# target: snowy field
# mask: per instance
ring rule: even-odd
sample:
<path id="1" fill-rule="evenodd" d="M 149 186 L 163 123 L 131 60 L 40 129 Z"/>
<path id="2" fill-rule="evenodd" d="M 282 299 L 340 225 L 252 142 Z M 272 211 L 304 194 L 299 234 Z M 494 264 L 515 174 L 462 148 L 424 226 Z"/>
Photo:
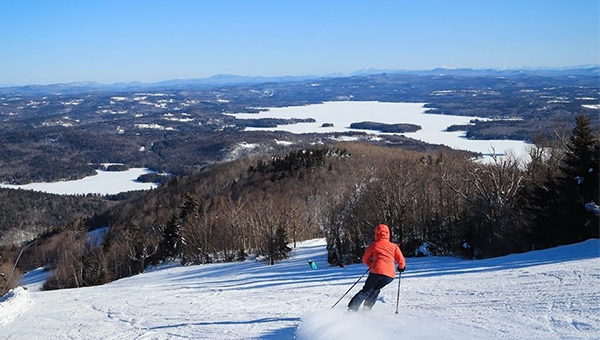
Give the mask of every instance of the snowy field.
<path id="1" fill-rule="evenodd" d="M 385 287 L 373 310 L 369 312 L 347 313 L 344 307 L 361 286 L 365 279 L 332 311 L 331 306 L 365 271 L 365 265 L 352 265 L 345 268 L 328 267 L 324 240 L 311 240 L 300 244 L 289 259 L 273 266 L 250 262 L 183 267 L 166 267 L 97 287 L 42 292 L 36 291 L 45 274 L 39 271 L 27 275 L 25 285 L 29 290 L 17 289 L 0 302 L 0 337 L 4 339 L 291 339 L 369 339 L 600 339 L 600 241 L 592 240 L 579 244 L 486 260 L 472 261 L 444 257 L 412 258 L 407 261 L 407 270 L 402 277 L 399 315 L 394 314 L 398 280 Z M 316 270 L 309 269 L 308 259 L 314 260 L 320 267 Z"/>
<path id="2" fill-rule="evenodd" d="M 326 102 L 322 104 L 276 108 L 270 108 L 257 114 L 250 113 L 230 114 L 239 119 L 277 118 L 281 119 L 302 118 L 314 118 L 316 123 L 302 123 L 286 125 L 280 125 L 276 128 L 245 128 L 249 131 L 268 131 L 281 130 L 298 134 L 303 133 L 321 133 L 359 131 L 375 134 L 381 134 L 380 132 L 368 130 L 349 129 L 350 124 L 355 122 L 370 121 L 389 124 L 400 123 L 408 123 L 420 125 L 423 129 L 412 133 L 402 133 L 402 135 L 434 144 L 442 144 L 457 149 L 468 150 L 488 155 L 495 150 L 495 154 L 502 154 L 511 149 L 517 156 L 525 157 L 527 142 L 511 140 L 472 140 L 465 138 L 465 131 L 446 132 L 447 126 L 470 124 L 470 120 L 475 119 L 485 120 L 485 118 L 462 116 L 430 114 L 426 114 L 422 103 L 399 103 L 377 102 L 344 101 L 342 102 Z M 323 123 L 333 123 L 334 127 L 321 127 Z"/>
<path id="3" fill-rule="evenodd" d="M 144 168 L 132 168 L 126 171 L 112 171 L 96 170 L 97 175 L 93 176 L 89 176 L 79 180 L 42 183 L 34 183 L 23 185 L 13 185 L 0 183 L 0 187 L 15 189 L 21 189 L 39 191 L 49 193 L 66 195 L 79 194 L 116 194 L 122 192 L 138 190 L 147 190 L 158 186 L 153 183 L 142 183 L 135 180 L 142 174 L 152 173 L 154 171 Z"/>

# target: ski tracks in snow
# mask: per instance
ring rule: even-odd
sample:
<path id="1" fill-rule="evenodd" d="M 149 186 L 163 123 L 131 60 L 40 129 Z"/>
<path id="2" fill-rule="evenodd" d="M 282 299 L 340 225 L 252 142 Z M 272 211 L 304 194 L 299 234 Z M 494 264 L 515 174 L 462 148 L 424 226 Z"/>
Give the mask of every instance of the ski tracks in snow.
<path id="1" fill-rule="evenodd" d="M 403 338 L 486 339 L 516 338 L 525 339 L 573 338 L 584 339 L 600 338 L 600 269 L 599 240 L 591 240 L 581 244 L 487 260 L 467 261 L 454 258 L 428 258 L 408 259 L 408 270 L 403 274 L 399 316 L 394 314 L 396 297 L 397 280 L 383 289 L 378 302 L 370 313 L 347 314 L 344 307 L 364 282 L 364 278 L 333 311 L 329 308 L 364 272 L 365 266 L 328 267 L 324 240 L 311 240 L 303 243 L 293 251 L 291 258 L 273 266 L 250 262 L 162 268 L 102 286 L 46 292 L 27 292 L 30 303 L 26 309 L 11 308 L 13 320 L 0 327 L 0 334 L 7 339 L 214 339 L 344 339 L 366 338 L 370 340 Z M 312 270 L 307 262 L 309 258 L 318 263 L 319 270 Z"/>

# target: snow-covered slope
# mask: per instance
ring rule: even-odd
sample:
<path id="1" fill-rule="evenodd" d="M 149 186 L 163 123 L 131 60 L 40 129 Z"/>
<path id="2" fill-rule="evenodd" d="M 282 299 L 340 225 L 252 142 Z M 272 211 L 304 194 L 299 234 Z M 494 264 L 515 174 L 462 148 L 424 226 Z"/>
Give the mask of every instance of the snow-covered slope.
<path id="1" fill-rule="evenodd" d="M 0 314 L 13 311 L 6 324 L 0 323 L 0 339 L 172 339 L 184 338 L 205 339 L 370 339 L 474 339 L 516 338 L 525 339 L 573 338 L 600 339 L 600 241 L 592 240 L 580 244 L 486 260 L 472 261 L 440 257 L 408 259 L 408 270 L 403 274 L 399 315 L 395 314 L 397 279 L 383 290 L 379 300 L 371 312 L 347 313 L 344 308 L 349 299 L 361 286 L 362 282 L 332 311 L 331 306 L 365 270 L 365 266 L 328 267 L 325 261 L 325 245 L 323 239 L 303 242 L 292 254 L 292 258 L 274 266 L 251 262 L 163 268 L 98 287 L 42 292 L 28 291 L 25 296 L 18 292 L 0 303 Z M 309 258 L 315 261 L 320 268 L 312 271 L 307 262 Z"/>

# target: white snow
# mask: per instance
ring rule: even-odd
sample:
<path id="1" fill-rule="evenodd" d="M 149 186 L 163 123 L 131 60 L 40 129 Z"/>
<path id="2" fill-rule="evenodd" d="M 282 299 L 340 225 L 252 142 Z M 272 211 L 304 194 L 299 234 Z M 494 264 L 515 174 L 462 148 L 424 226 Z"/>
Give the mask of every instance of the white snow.
<path id="1" fill-rule="evenodd" d="M 600 217 L 600 206 L 599 206 L 593 201 L 591 201 L 585 204 L 586 211 L 587 210 L 595 214 L 596 217 Z"/>
<path id="2" fill-rule="evenodd" d="M 0 331 L 2 327 L 8 324 L 18 317 L 23 313 L 30 307 L 31 303 L 28 291 L 22 287 L 16 287 L 16 288 L 7 293 L 6 295 L 0 298 Z"/>
<path id="3" fill-rule="evenodd" d="M 140 104 L 145 105 L 154 106 L 158 108 L 166 109 L 167 107 L 167 102 L 163 101 L 164 102 L 159 101 L 158 103 L 154 103 L 149 101 L 144 100 L 140 100 L 139 103 Z"/>
<path id="4" fill-rule="evenodd" d="M 236 144 L 232 146 L 228 153 L 228 155 L 223 159 L 226 161 L 231 161 L 239 158 L 247 154 L 261 145 L 257 143 L 252 143 L 242 142 Z"/>
<path id="5" fill-rule="evenodd" d="M 101 245 L 104 238 L 108 233 L 109 229 L 108 227 L 102 227 L 88 232 L 86 241 L 88 245 L 97 247 Z"/>
<path id="6" fill-rule="evenodd" d="M 122 163 L 106 162 L 104 163 L 99 163 L 99 164 L 103 169 L 107 169 L 109 166 L 116 165 L 125 165 Z M 93 163 L 88 163 L 91 165 L 93 165 Z"/>
<path id="7" fill-rule="evenodd" d="M 34 183 L 23 185 L 15 185 L 0 183 L 0 187 L 15 189 L 20 189 L 31 190 L 64 195 L 97 193 L 100 194 L 116 194 L 122 192 L 137 190 L 147 190 L 158 186 L 153 183 L 144 183 L 135 181 L 140 175 L 153 172 L 145 168 L 132 168 L 126 171 L 110 171 L 96 170 L 97 175 L 86 177 L 79 180 L 54 182 L 46 183 Z"/>
<path id="8" fill-rule="evenodd" d="M 159 97 L 170 96 L 172 95 L 161 93 L 136 93 L 133 95 L 140 96 L 152 96 Z"/>
<path id="9" fill-rule="evenodd" d="M 452 94 L 453 93 L 457 91 L 451 90 L 440 90 L 438 91 L 434 91 L 430 93 L 430 95 L 434 95 L 436 96 Z"/>
<path id="10" fill-rule="evenodd" d="M 590 109 L 594 109 L 596 110 L 600 109 L 600 104 L 594 104 L 590 105 L 582 105 L 582 107 Z"/>
<path id="11" fill-rule="evenodd" d="M 77 99 L 73 100 L 64 102 L 60 102 L 64 105 L 71 105 L 76 106 L 82 103 L 83 101 L 83 99 Z"/>
<path id="12" fill-rule="evenodd" d="M 53 121 L 50 121 L 42 122 L 41 126 L 47 127 L 58 126 L 68 127 L 72 127 L 74 125 L 70 122 L 66 122 L 62 120 L 57 120 Z"/>
<path id="13" fill-rule="evenodd" d="M 362 139 L 362 137 L 360 136 L 340 136 L 336 137 L 331 137 L 330 139 L 332 140 L 345 142 L 354 141 L 358 141 Z"/>
<path id="14" fill-rule="evenodd" d="M 239 119 L 277 118 L 283 119 L 302 118 L 314 118 L 317 122 L 280 125 L 275 128 L 245 128 L 249 131 L 286 131 L 298 134 L 303 133 L 324 133 L 358 131 L 366 132 L 372 134 L 383 134 L 376 131 L 351 129 L 348 127 L 354 122 L 371 121 L 390 124 L 397 123 L 410 123 L 420 125 L 423 129 L 412 133 L 402 133 L 402 135 L 434 144 L 442 144 L 457 149 L 468 150 L 481 153 L 485 156 L 495 152 L 501 155 L 511 149 L 516 156 L 527 159 L 527 143 L 515 140 L 474 140 L 465 138 L 465 131 L 446 132 L 447 126 L 469 124 L 472 119 L 487 120 L 483 118 L 462 116 L 431 114 L 424 113 L 426 109 L 423 103 L 399 103 L 377 102 L 344 101 L 342 102 L 328 102 L 321 104 L 276 108 L 271 108 L 256 114 L 252 113 L 229 114 Z M 334 123 L 333 127 L 322 127 L 322 123 Z"/>
<path id="15" fill-rule="evenodd" d="M 139 129 L 149 129 L 162 130 L 173 131 L 176 129 L 172 127 L 167 127 L 154 123 L 150 123 L 152 124 L 135 124 L 135 127 Z"/>
<path id="16" fill-rule="evenodd" d="M 424 319 L 419 317 L 404 315 L 400 317 L 390 313 L 386 314 L 365 312 L 351 313 L 338 309 L 333 311 L 325 310 L 313 314 L 303 318 L 297 332 L 297 338 L 301 340 L 331 340 L 335 339 L 352 340 L 374 340 L 421 339 L 425 340 L 434 339 L 454 339 L 458 340 L 469 339 L 491 339 L 488 334 L 484 331 L 454 324 L 441 319 L 431 318 Z"/>
<path id="17" fill-rule="evenodd" d="M 430 246 L 428 242 L 424 242 L 419 248 L 415 250 L 415 256 L 431 256 L 432 254 L 429 250 L 429 246 Z"/>
<path id="18" fill-rule="evenodd" d="M 274 139 L 275 143 L 278 145 L 289 146 L 295 144 L 294 142 L 289 141 L 285 141 Z"/>
<path id="19" fill-rule="evenodd" d="M 49 276 L 52 272 L 48 270 L 43 267 L 41 267 L 26 273 L 23 275 L 23 279 L 20 283 L 20 286 L 26 289 L 31 292 L 40 291 L 44 283 Z"/>
<path id="20" fill-rule="evenodd" d="M 243 149 L 253 149 L 258 147 L 260 145 L 256 143 L 252 143 L 240 142 L 242 143 L 238 143 L 237 146 Z"/>
<path id="21" fill-rule="evenodd" d="M 164 120 L 174 121 L 183 122 L 191 122 L 195 120 L 194 118 L 185 118 L 169 117 L 165 117 Z"/>
<path id="22" fill-rule="evenodd" d="M 125 110 L 115 110 L 107 109 L 103 109 L 101 110 L 97 110 L 97 113 L 102 114 L 109 114 L 113 115 L 120 114 L 125 114 L 129 111 Z"/>
<path id="23" fill-rule="evenodd" d="M 301 242 L 289 259 L 271 266 L 251 261 L 186 267 L 167 266 L 102 286 L 54 291 L 28 292 L 31 306 L 27 309 L 0 305 L 13 321 L 0 328 L 5 339 L 170 339 L 184 338 L 205 339 L 369 339 L 587 339 L 600 338 L 600 240 L 590 240 L 579 244 L 485 260 L 471 261 L 447 257 L 407 258 L 407 270 L 402 275 L 399 315 L 394 314 L 396 306 L 397 279 L 382 290 L 380 297 L 372 311 L 353 314 L 345 312 L 345 305 L 364 283 L 364 279 L 346 296 L 334 310 L 329 309 L 365 271 L 365 265 L 350 265 L 343 268 L 327 266 L 324 239 Z M 320 269 L 312 271 L 307 262 L 309 258 L 315 261 Z"/>

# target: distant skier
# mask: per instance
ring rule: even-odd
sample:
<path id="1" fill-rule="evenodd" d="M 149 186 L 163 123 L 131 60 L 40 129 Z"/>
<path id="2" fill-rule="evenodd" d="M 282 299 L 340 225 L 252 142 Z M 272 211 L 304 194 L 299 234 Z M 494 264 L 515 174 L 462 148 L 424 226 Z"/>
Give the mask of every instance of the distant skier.
<path id="1" fill-rule="evenodd" d="M 318 269 L 316 263 L 313 261 L 309 259 L 308 262 L 312 269 Z"/>
<path id="2" fill-rule="evenodd" d="M 375 242 L 368 247 L 363 256 L 362 260 L 370 269 L 369 275 L 362 290 L 355 295 L 351 300 L 348 306 L 348 310 L 357 311 L 364 300 L 364 308 L 371 309 L 376 301 L 381 289 L 385 286 L 393 281 L 396 273 L 395 271 L 394 260 L 398 263 L 398 270 L 402 273 L 405 269 L 405 259 L 399 247 L 395 244 L 390 242 L 390 234 L 388 226 L 384 224 L 379 224 L 375 230 Z"/>

